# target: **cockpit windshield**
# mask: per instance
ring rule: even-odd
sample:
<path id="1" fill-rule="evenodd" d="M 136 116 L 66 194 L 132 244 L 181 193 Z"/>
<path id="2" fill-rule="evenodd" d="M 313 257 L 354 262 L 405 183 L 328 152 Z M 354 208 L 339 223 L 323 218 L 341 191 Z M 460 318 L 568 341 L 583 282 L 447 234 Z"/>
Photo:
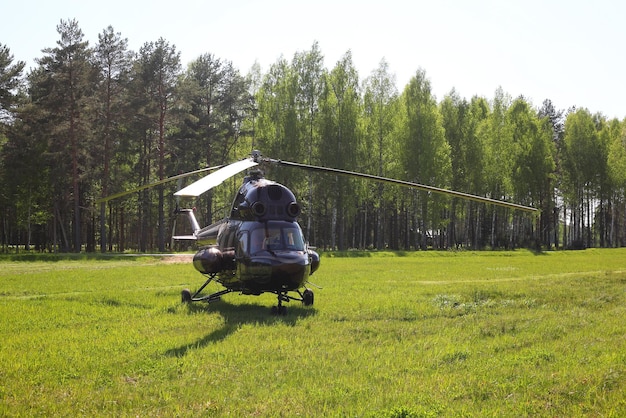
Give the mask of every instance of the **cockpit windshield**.
<path id="1" fill-rule="evenodd" d="M 274 222 L 270 221 L 250 232 L 250 253 L 253 254 L 263 251 L 304 251 L 304 244 L 301 230 L 297 224 L 286 222 Z"/>

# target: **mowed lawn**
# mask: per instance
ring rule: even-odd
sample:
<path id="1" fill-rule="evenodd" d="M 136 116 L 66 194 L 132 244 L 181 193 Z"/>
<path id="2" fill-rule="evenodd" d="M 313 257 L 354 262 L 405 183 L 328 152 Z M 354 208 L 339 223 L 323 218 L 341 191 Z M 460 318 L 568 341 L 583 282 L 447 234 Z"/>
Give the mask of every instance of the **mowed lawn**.
<path id="1" fill-rule="evenodd" d="M 114 257 L 105 260 L 49 258 L 30 260 L 0 256 L 0 416 L 333 416 L 368 417 L 479 416 L 626 416 L 626 249 L 534 253 L 523 250 L 508 252 L 323 253 L 320 270 L 313 275 L 315 303 L 311 308 L 289 302 L 287 316 L 269 315 L 276 297 L 229 295 L 214 304 L 181 305 L 180 292 L 184 287 L 197 288 L 204 279 L 190 264 L 145 257 Z M 221 288 L 212 283 L 211 292 Z"/>

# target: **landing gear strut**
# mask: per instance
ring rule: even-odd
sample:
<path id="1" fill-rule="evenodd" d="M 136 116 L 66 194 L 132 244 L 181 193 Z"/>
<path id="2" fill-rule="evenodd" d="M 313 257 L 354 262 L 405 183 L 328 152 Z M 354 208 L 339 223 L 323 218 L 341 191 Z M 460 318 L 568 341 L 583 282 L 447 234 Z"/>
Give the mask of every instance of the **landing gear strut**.
<path id="1" fill-rule="evenodd" d="M 201 302 L 201 301 L 210 303 L 218 300 L 224 295 L 229 293 L 233 291 L 232 289 L 227 289 L 210 294 L 211 295 L 200 296 L 200 294 L 205 287 L 216 277 L 217 273 L 212 273 L 208 275 L 208 277 L 204 284 L 194 293 L 187 289 L 182 290 L 181 295 L 181 299 L 182 303 Z"/>
<path id="2" fill-rule="evenodd" d="M 296 297 L 288 295 L 287 291 L 273 292 L 277 295 L 278 305 L 271 308 L 271 313 L 274 315 L 286 315 L 288 309 L 283 304 L 283 302 L 288 302 L 292 300 L 301 301 L 304 306 L 309 306 L 313 305 L 314 301 L 314 295 L 313 291 L 309 289 L 305 289 L 303 292 L 297 291 L 300 297 Z"/>
<path id="3" fill-rule="evenodd" d="M 289 302 L 293 300 L 302 302 L 303 306 L 312 306 L 314 302 L 314 292 L 306 287 L 303 291 L 299 290 L 295 290 L 299 296 L 290 296 L 287 290 L 272 291 L 277 297 L 277 305 L 271 308 L 272 315 L 281 315 L 283 316 L 287 314 L 287 309 L 282 302 Z M 236 290 L 229 288 L 207 295 L 201 295 L 201 293 L 206 287 L 217 275 L 217 273 L 205 274 L 207 278 L 205 282 L 197 291 L 193 292 L 187 289 L 182 290 L 181 295 L 181 301 L 186 304 L 194 302 L 213 302 L 219 300 L 224 295 Z M 248 289 L 238 289 L 244 294 L 260 295 L 264 291 L 252 291 Z"/>

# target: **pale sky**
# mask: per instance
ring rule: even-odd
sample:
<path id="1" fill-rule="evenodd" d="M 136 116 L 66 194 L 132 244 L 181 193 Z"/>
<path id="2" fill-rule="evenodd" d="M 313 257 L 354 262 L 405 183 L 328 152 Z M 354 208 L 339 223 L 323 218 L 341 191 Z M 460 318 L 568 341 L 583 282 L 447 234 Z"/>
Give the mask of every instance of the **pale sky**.
<path id="1" fill-rule="evenodd" d="M 27 69 L 34 66 L 34 59 L 41 57 L 43 48 L 54 47 L 60 37 L 56 30 L 60 20 L 76 19 L 90 45 L 95 45 L 98 34 L 110 25 L 129 41 L 129 49 L 136 51 L 145 43 L 163 38 L 181 52 L 183 66 L 204 53 L 211 53 L 220 59 L 232 61 L 244 76 L 257 60 L 264 72 L 282 56 L 290 61 L 296 52 L 308 51 L 316 40 L 324 57 L 324 65 L 329 71 L 348 50 L 352 51 L 353 60 L 361 81 L 370 75 L 384 57 L 401 91 L 419 68 L 424 69 L 438 100 L 455 88 L 461 97 L 469 99 L 476 94 L 491 100 L 498 86 L 513 97 L 523 95 L 537 107 L 548 97 L 559 110 L 575 106 L 622 120 L 626 115 L 626 2 L 614 0 L 552 0 L 439 0 L 424 1 L 316 0 L 307 2 L 292 0 L 137 0 L 93 2 L 89 0 L 0 0 L 1 19 L 0 42 L 8 46 L 16 60 L 26 61 Z"/>

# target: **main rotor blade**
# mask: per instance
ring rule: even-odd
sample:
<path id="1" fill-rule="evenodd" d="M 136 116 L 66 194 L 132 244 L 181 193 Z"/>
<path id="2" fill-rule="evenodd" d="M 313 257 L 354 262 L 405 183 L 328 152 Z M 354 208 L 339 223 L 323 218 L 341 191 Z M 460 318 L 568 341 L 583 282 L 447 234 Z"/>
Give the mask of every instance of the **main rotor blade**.
<path id="1" fill-rule="evenodd" d="M 95 202 L 96 204 L 108 202 L 108 201 L 122 197 L 126 195 L 130 194 L 149 188 L 175 180 L 181 179 L 192 175 L 207 171 L 215 170 L 224 167 L 224 165 L 218 165 L 220 166 L 209 167 L 189 172 L 184 173 L 170 177 L 160 180 L 154 182 L 149 184 L 143 185 L 133 189 L 124 191 L 98 199 Z"/>
<path id="2" fill-rule="evenodd" d="M 208 175 L 173 194 L 176 196 L 187 197 L 197 197 L 214 187 L 220 184 L 229 178 L 251 167 L 258 165 L 259 164 L 251 159 L 245 159 L 226 166 Z"/>
<path id="3" fill-rule="evenodd" d="M 426 191 L 458 197 L 465 199 L 516 209 L 524 211 L 533 212 L 537 211 L 537 209 L 530 207 L 475 195 L 421 184 L 378 176 L 344 170 L 310 165 L 279 160 L 274 160 L 268 159 L 267 161 L 280 165 L 300 168 L 311 171 L 331 173 L 367 179 L 379 182 L 394 184 Z"/>

